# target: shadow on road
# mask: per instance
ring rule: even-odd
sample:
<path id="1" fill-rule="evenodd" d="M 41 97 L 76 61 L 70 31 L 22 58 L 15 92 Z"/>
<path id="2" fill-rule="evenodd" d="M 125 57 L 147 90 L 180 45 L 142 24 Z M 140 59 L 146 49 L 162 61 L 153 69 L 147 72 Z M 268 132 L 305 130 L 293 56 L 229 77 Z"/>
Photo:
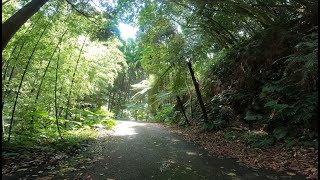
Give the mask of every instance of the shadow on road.
<path id="1" fill-rule="evenodd" d="M 292 177 L 285 174 L 266 170 L 256 170 L 240 165 L 235 160 L 218 156 L 213 156 L 202 150 L 199 146 L 185 140 L 175 134 L 170 133 L 165 129 L 153 123 L 149 123 L 129 121 L 117 121 L 118 125 L 110 132 L 103 137 L 94 145 L 90 147 L 91 156 L 100 157 L 93 165 L 87 167 L 81 174 L 89 175 L 93 179 L 148 179 L 194 180 L 205 179 L 211 179 L 215 180 L 224 179 L 258 180 L 271 179 L 305 179 L 304 177 L 296 176 Z"/>

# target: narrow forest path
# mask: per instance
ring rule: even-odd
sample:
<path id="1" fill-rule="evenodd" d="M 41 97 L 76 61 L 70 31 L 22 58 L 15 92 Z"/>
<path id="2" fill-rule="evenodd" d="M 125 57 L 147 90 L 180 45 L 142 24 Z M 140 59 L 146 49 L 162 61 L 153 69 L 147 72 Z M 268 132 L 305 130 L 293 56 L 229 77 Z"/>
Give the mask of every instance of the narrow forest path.
<path id="1" fill-rule="evenodd" d="M 156 123 L 147 123 L 128 121 L 117 121 L 118 124 L 111 130 L 99 129 L 100 138 L 89 146 L 83 150 L 83 152 L 63 163 L 59 167 L 52 170 L 46 170 L 34 179 L 98 179 L 129 180 L 134 179 L 141 180 L 148 179 L 175 180 L 188 180 L 211 179 L 215 180 L 224 179 L 258 180 L 269 179 L 306 179 L 298 176 L 290 177 L 283 173 L 279 173 L 271 171 L 250 169 L 244 166 L 239 165 L 235 160 L 211 155 L 197 145 L 182 139 L 181 137 L 168 131 L 167 129 Z"/>

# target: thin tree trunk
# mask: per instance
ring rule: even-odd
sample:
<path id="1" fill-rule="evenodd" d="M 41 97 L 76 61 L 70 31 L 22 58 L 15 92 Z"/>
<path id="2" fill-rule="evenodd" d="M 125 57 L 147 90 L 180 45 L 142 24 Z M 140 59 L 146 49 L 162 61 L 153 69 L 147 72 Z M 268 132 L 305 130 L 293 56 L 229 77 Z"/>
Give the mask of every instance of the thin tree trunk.
<path id="1" fill-rule="evenodd" d="M 9 129 L 8 142 L 10 142 L 10 140 L 11 132 L 14 118 L 15 108 L 16 110 L 17 101 L 19 96 L 20 90 L 22 86 L 23 81 L 29 65 L 36 49 L 37 49 L 37 47 L 47 28 L 49 24 L 48 22 L 47 24 L 43 30 L 34 48 L 33 49 L 33 50 L 29 58 L 24 71 L 22 76 L 21 79 L 18 89 L 15 100 L 14 105 L 12 112 L 10 123 Z"/>
<path id="2" fill-rule="evenodd" d="M 69 106 L 70 102 L 71 94 L 74 82 L 75 76 L 79 62 L 81 55 L 82 52 L 87 38 L 85 38 L 81 48 L 80 51 L 76 64 L 74 72 L 72 78 L 72 80 L 70 88 L 68 95 L 68 97 L 66 109 L 65 119 L 67 119 L 68 115 Z"/>
<path id="3" fill-rule="evenodd" d="M 50 0 L 33 0 L 23 7 L 8 19 L 2 24 L 2 52 L 10 40 L 13 36 L 21 27 L 26 21 L 32 17 L 35 13 L 39 11 L 39 10 L 45 3 L 49 1 Z"/>
<path id="4" fill-rule="evenodd" d="M 99 94 L 98 97 L 98 108 L 100 111 L 102 104 L 102 100 L 101 96 L 103 95 Z"/>
<path id="5" fill-rule="evenodd" d="M 59 65 L 60 55 L 60 49 L 59 47 L 58 56 L 58 57 L 56 65 L 56 75 L 55 79 L 56 77 L 55 82 L 55 112 L 56 122 L 58 133 L 60 138 L 63 139 L 61 135 L 60 128 L 59 129 L 58 113 L 57 95 L 57 90 L 58 74 Z"/>
<path id="6" fill-rule="evenodd" d="M 135 110 L 135 120 L 138 121 L 138 110 Z"/>
<path id="7" fill-rule="evenodd" d="M 112 95 L 110 103 L 110 107 L 109 111 L 111 112 L 113 110 L 113 106 L 114 102 L 115 92 L 113 92 Z"/>
<path id="8" fill-rule="evenodd" d="M 109 110 L 111 113 L 112 109 L 114 102 L 115 96 L 115 92 L 112 92 L 112 97 L 110 105 L 110 110 Z"/>
<path id="9" fill-rule="evenodd" d="M 187 116 L 186 115 L 184 107 L 181 100 L 179 96 L 177 95 L 176 97 L 178 105 L 180 108 L 180 109 L 182 112 L 185 118 L 185 121 L 188 126 L 190 126 L 190 123 Z"/>
<path id="10" fill-rule="evenodd" d="M 190 72 L 195 89 L 196 93 L 199 103 L 200 106 L 203 113 L 204 122 L 206 123 L 208 122 L 208 118 L 204 103 L 203 102 L 199 86 L 198 82 L 196 80 L 193 69 L 192 70 L 192 66 L 191 62 L 187 62 L 188 68 Z"/>
<path id="11" fill-rule="evenodd" d="M 112 94 L 114 93 L 110 92 L 109 94 L 108 107 L 108 111 L 111 111 L 111 106 Z"/>

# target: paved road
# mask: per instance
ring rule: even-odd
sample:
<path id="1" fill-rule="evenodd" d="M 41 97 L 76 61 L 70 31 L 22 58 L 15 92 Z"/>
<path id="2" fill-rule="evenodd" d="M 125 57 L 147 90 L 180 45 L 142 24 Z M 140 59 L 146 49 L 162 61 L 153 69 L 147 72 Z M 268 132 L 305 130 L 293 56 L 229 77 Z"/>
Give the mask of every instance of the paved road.
<path id="1" fill-rule="evenodd" d="M 98 143 L 89 148 L 89 152 L 94 153 L 92 156 L 97 156 L 99 160 L 81 172 L 82 176 L 81 179 L 86 176 L 90 179 L 104 179 L 127 180 L 197 180 L 201 179 L 220 180 L 232 179 L 251 180 L 278 179 L 304 179 L 306 178 L 296 176 L 291 178 L 284 173 L 278 173 L 271 171 L 249 169 L 249 168 L 239 165 L 235 160 L 209 155 L 206 151 L 201 149 L 196 145 L 190 142 L 185 141 L 177 135 L 171 133 L 155 124 L 149 123 L 140 123 L 129 121 L 119 121 L 113 132 L 104 138 L 101 138 Z"/>

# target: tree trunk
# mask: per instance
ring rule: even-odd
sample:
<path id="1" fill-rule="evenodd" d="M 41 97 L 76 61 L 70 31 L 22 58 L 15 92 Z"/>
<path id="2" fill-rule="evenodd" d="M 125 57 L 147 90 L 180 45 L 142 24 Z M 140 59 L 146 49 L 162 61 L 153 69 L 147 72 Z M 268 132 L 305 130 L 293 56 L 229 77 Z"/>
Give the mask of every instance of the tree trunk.
<path id="1" fill-rule="evenodd" d="M 111 101 L 111 92 L 109 92 L 108 97 L 109 95 L 108 101 L 107 110 L 110 111 Z"/>
<path id="2" fill-rule="evenodd" d="M 187 62 L 188 68 L 190 72 L 195 89 L 196 93 L 199 103 L 200 106 L 203 113 L 204 122 L 206 123 L 208 122 L 208 118 L 204 103 L 203 102 L 199 86 L 198 82 L 196 80 L 193 69 L 192 70 L 192 66 L 191 62 Z"/>
<path id="3" fill-rule="evenodd" d="M 101 99 L 102 95 L 100 95 L 102 94 L 98 95 L 98 102 L 97 103 L 99 111 L 100 110 L 102 106 L 102 97 Z"/>
<path id="4" fill-rule="evenodd" d="M 179 96 L 177 95 L 176 97 L 178 105 L 179 106 L 181 111 L 183 114 L 185 118 L 185 121 L 188 126 L 190 126 L 190 123 L 186 115 L 184 107 Z"/>
<path id="5" fill-rule="evenodd" d="M 67 119 L 68 115 L 69 105 L 70 104 L 71 92 L 73 87 L 75 76 L 79 62 L 81 55 L 83 49 L 86 41 L 86 38 L 85 38 L 81 48 L 80 51 L 76 64 L 72 79 L 72 80 L 69 92 L 68 97 L 66 109 L 65 119 Z"/>
<path id="6" fill-rule="evenodd" d="M 60 49 L 59 47 L 58 56 L 58 57 L 56 65 L 56 70 L 55 85 L 55 95 L 54 93 L 55 101 L 55 112 L 56 122 L 58 133 L 60 138 L 63 139 L 61 135 L 60 128 L 59 129 L 58 113 L 58 109 L 57 94 L 57 90 L 58 74 L 59 63 L 60 57 Z"/>
<path id="7" fill-rule="evenodd" d="M 39 10 L 45 3 L 49 1 L 50 0 L 33 0 L 30 2 L 18 11 L 8 19 L 2 24 L 2 52 L 10 40 L 13 36 L 21 27 L 26 21 L 32 17 L 35 13 L 39 11 Z"/>
<path id="8" fill-rule="evenodd" d="M 110 107 L 109 111 L 111 112 L 113 108 L 115 96 L 115 92 L 113 90 L 112 95 L 111 102 L 110 103 Z"/>
<path id="9" fill-rule="evenodd" d="M 37 49 L 37 47 L 47 28 L 49 24 L 48 22 L 41 34 L 29 58 L 23 73 L 21 79 L 16 96 L 13 108 L 10 122 L 8 138 L 8 142 L 10 142 L 10 137 L 13 123 L 15 110 L 16 109 L 17 101 L 19 96 L 20 90 L 22 86 L 23 81 L 29 65 L 36 49 Z"/>

